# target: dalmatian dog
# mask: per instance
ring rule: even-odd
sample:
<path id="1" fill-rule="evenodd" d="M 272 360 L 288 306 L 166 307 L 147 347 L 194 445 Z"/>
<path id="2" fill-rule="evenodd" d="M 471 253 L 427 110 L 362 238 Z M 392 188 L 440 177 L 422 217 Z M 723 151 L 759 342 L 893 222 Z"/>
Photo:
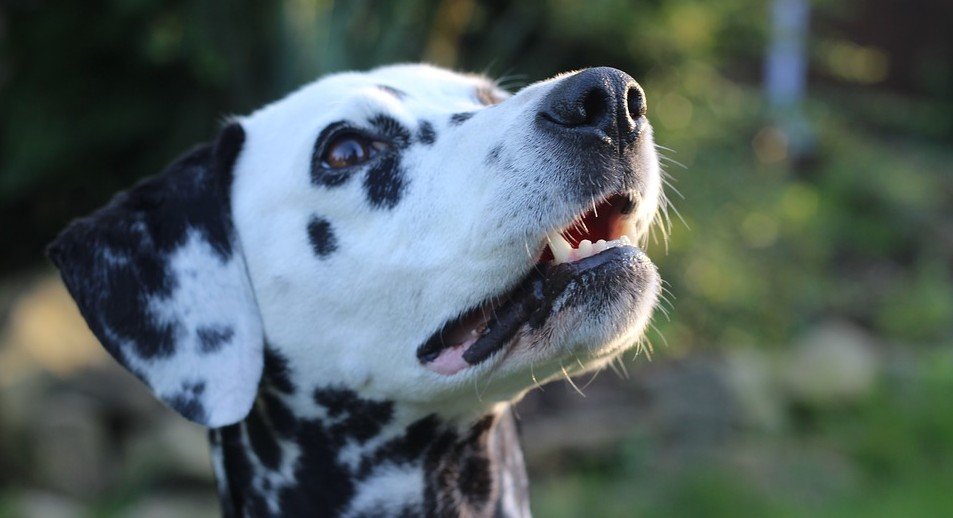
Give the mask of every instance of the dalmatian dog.
<path id="1" fill-rule="evenodd" d="M 93 332 L 112 356 L 180 415 L 209 428 L 212 459 L 224 516 L 528 516 L 527 480 L 510 406 L 531 388 L 552 379 L 598 369 L 640 340 L 659 296 L 662 282 L 655 266 L 639 247 L 666 203 L 644 93 L 630 75 L 612 68 L 592 68 L 553 77 L 509 95 L 489 79 L 424 65 L 397 65 L 324 77 L 251 114 L 232 118 L 211 143 L 194 148 L 157 176 L 142 181 L 93 214 L 73 222 L 51 245 L 48 253 Z"/>

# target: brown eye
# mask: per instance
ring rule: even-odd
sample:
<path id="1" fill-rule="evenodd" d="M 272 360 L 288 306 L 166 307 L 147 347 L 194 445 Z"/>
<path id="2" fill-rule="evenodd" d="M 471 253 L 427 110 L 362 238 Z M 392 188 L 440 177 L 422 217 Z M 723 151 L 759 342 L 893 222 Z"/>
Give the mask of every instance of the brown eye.
<path id="1" fill-rule="evenodd" d="M 360 135 L 352 134 L 338 136 L 328 144 L 322 157 L 322 166 L 331 169 L 338 169 L 350 167 L 362 164 L 374 157 L 384 147 L 382 143 L 373 141 Z"/>

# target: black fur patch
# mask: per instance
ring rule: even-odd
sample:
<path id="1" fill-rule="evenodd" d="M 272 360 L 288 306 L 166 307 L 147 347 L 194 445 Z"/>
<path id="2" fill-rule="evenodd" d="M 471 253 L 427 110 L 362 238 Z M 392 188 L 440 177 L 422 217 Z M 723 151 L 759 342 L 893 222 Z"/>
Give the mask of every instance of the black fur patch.
<path id="1" fill-rule="evenodd" d="M 491 500 L 492 492 L 494 491 L 493 482 L 492 466 L 487 445 L 488 433 L 494 422 L 494 416 L 488 416 L 475 425 L 464 442 L 464 447 L 461 455 L 462 459 L 459 469 L 458 478 L 459 490 L 461 494 L 471 505 L 478 506 L 484 505 Z"/>
<path id="2" fill-rule="evenodd" d="M 128 367 L 127 353 L 144 359 L 163 358 L 173 355 L 176 348 L 175 337 L 185 333 L 180 323 L 155 317 L 149 307 L 149 299 L 169 297 L 180 281 L 169 265 L 169 256 L 186 242 L 190 233 L 197 233 L 223 262 L 229 260 L 232 254 L 231 237 L 234 233 L 230 216 L 230 192 L 233 166 L 244 141 L 244 132 L 239 124 L 231 124 L 222 130 L 214 145 L 201 145 L 175 161 L 160 174 L 141 181 L 128 191 L 119 194 L 105 207 L 88 217 L 76 220 L 48 248 L 49 257 L 60 270 L 65 283 L 91 329 L 107 350 L 122 364 Z M 132 344 L 132 350 L 123 350 L 123 344 Z"/>
<path id="3" fill-rule="evenodd" d="M 172 397 L 168 399 L 168 404 L 175 410 L 183 416 L 192 421 L 204 421 L 208 416 L 202 401 L 202 396 L 205 390 L 205 382 L 186 382 L 182 384 L 181 390 Z"/>
<path id="4" fill-rule="evenodd" d="M 425 145 L 431 145 L 435 142 L 436 138 L 436 133 L 433 126 L 430 122 L 426 121 L 422 121 L 418 129 L 418 141 Z"/>
<path id="5" fill-rule="evenodd" d="M 498 163 L 500 159 L 502 152 L 503 148 L 502 144 L 497 144 L 491 148 L 486 157 L 484 163 L 489 166 Z"/>
<path id="6" fill-rule="evenodd" d="M 279 391 L 286 394 L 291 394 L 296 390 L 291 378 L 287 359 L 275 350 L 270 345 L 266 344 L 264 349 L 263 382 L 267 387 L 273 387 Z"/>
<path id="7" fill-rule="evenodd" d="M 392 117 L 382 114 L 378 114 L 368 119 L 369 123 L 378 133 L 387 138 L 392 142 L 394 146 L 401 149 L 409 145 L 411 138 L 411 133 L 404 125 Z"/>
<path id="8" fill-rule="evenodd" d="M 390 462 L 398 465 L 407 464 L 422 458 L 429 446 L 440 449 L 440 444 L 453 440 L 455 436 L 453 432 L 441 430 L 440 422 L 435 415 L 430 415 L 411 424 L 403 435 L 390 440 L 377 449 L 373 454 L 364 458 L 357 473 L 359 479 L 363 479 L 370 475 L 374 468 L 386 462 Z"/>
<path id="9" fill-rule="evenodd" d="M 437 442 L 442 446 L 431 448 L 425 460 L 425 508 L 430 516 L 448 516 L 468 510 L 468 514 L 478 516 L 488 515 L 498 492 L 495 486 L 488 446 L 489 433 L 495 420 L 495 416 L 487 416 L 472 427 L 464 438 L 449 437 Z"/>
<path id="10" fill-rule="evenodd" d="M 337 450 L 344 445 L 334 441 L 319 420 L 301 422 L 294 440 L 301 452 L 297 460 L 294 475 L 296 484 L 285 488 L 279 495 L 280 516 L 339 516 L 353 497 L 355 490 L 355 482 L 349 469 L 337 461 Z"/>
<path id="11" fill-rule="evenodd" d="M 263 406 L 268 419 L 276 433 L 282 437 L 289 438 L 293 436 L 297 429 L 298 423 L 297 419 L 282 399 L 277 395 L 269 391 L 264 391 L 261 396 L 260 404 Z"/>
<path id="12" fill-rule="evenodd" d="M 317 404 L 326 408 L 329 417 L 339 420 L 329 428 L 332 436 L 337 438 L 350 437 L 362 443 L 380 433 L 381 429 L 390 422 L 393 416 L 393 403 L 389 401 L 376 401 L 359 398 L 355 393 L 349 390 L 333 388 L 315 389 L 314 399 Z"/>
<path id="13" fill-rule="evenodd" d="M 461 112 L 453 114 L 450 118 L 450 124 L 456 126 L 463 124 L 465 122 L 474 116 L 476 112 Z"/>
<path id="14" fill-rule="evenodd" d="M 387 209 L 392 209 L 398 204 L 406 187 L 405 173 L 401 165 L 400 156 L 396 154 L 390 154 L 382 157 L 372 165 L 364 179 L 364 188 L 370 203 L 374 208 Z"/>
<path id="15" fill-rule="evenodd" d="M 228 489 L 227 500 L 223 499 L 223 515 L 230 518 L 234 518 L 250 516 L 261 517 L 270 515 L 267 504 L 262 495 L 253 489 L 252 482 L 253 471 L 251 462 L 248 457 L 249 453 L 242 440 L 242 422 L 216 430 L 222 452 L 224 469 L 227 481 L 225 485 Z"/>
<path id="16" fill-rule="evenodd" d="M 312 216 L 307 227 L 309 239 L 312 248 L 316 255 L 323 258 L 334 252 L 337 248 L 337 240 L 329 222 L 317 216 Z"/>
<path id="17" fill-rule="evenodd" d="M 234 330 L 231 326 L 217 325 L 197 327 L 196 333 L 199 340 L 200 351 L 207 354 L 217 352 L 225 345 L 231 341 L 234 336 Z"/>
<path id="18" fill-rule="evenodd" d="M 281 449 L 275 437 L 272 429 L 266 424 L 263 413 L 258 407 L 255 411 L 251 412 L 246 419 L 247 430 L 250 443 L 255 454 L 263 465 L 272 470 L 276 470 L 280 467 L 281 461 Z"/>

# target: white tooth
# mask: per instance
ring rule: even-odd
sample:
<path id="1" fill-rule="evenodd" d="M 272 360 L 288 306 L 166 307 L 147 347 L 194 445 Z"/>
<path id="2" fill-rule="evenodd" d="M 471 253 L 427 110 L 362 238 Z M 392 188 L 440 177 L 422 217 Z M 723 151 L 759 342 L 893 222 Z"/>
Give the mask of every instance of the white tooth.
<path id="1" fill-rule="evenodd" d="M 607 241 L 601 239 L 594 243 L 594 249 L 595 253 L 601 253 L 601 252 L 606 250 L 607 248 Z"/>
<path id="2" fill-rule="evenodd" d="M 573 248 L 559 232 L 555 231 L 546 235 L 549 242 L 550 248 L 553 254 L 555 264 L 566 262 L 569 258 Z"/>
<path id="3" fill-rule="evenodd" d="M 582 240 L 579 244 L 577 248 L 578 254 L 576 259 L 583 259 L 590 256 L 594 254 L 593 245 L 590 240 Z"/>
<path id="4" fill-rule="evenodd" d="M 616 241 L 618 241 L 623 245 L 630 245 L 631 241 L 628 235 L 623 235 Z"/>

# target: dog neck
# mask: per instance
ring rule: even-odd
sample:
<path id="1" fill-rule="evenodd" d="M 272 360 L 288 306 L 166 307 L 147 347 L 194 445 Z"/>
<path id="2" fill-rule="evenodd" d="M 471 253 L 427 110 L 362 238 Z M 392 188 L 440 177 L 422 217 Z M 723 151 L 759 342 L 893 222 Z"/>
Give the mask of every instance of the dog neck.
<path id="1" fill-rule="evenodd" d="M 388 401 L 364 399 L 349 389 L 319 388 L 306 395 L 308 400 L 266 362 L 266 372 L 254 408 L 242 422 L 210 431 L 212 454 L 224 516 L 529 516 L 527 481 L 516 426 L 508 406 L 476 419 L 454 422 L 410 410 Z"/>

